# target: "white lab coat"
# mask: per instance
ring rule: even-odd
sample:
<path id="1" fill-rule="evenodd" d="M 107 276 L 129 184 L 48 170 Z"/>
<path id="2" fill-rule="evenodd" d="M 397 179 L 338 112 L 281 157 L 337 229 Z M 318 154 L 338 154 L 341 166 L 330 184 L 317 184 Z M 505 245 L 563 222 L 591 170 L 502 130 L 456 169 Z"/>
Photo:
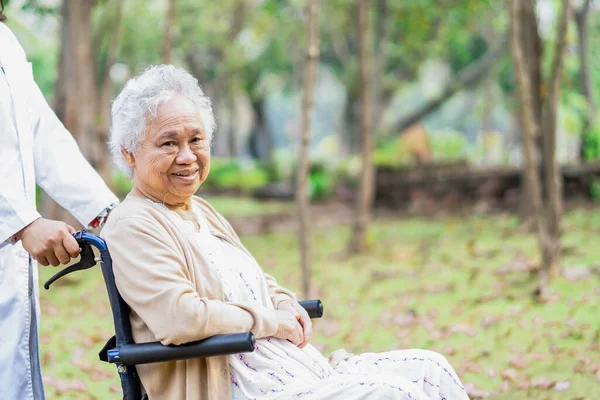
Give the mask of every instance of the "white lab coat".
<path id="1" fill-rule="evenodd" d="M 73 138 L 51 110 L 33 79 L 31 64 L 27 62 L 25 53 L 10 30 L 4 23 L 0 23 L 0 127 L 0 400 L 15 400 L 44 399 L 44 394 L 41 377 L 38 347 L 38 336 L 39 306 L 37 264 L 24 250 L 20 242 L 11 245 L 10 239 L 14 234 L 39 217 L 35 203 L 36 182 L 48 194 L 86 226 L 106 207 L 117 200 L 80 152 Z"/>

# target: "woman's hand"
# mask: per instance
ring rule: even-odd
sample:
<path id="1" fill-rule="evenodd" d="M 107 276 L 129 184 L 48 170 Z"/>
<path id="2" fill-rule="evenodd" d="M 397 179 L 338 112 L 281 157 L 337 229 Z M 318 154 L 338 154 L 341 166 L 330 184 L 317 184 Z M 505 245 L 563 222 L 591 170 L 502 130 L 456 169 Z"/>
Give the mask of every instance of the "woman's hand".
<path id="1" fill-rule="evenodd" d="M 276 315 L 278 323 L 278 328 L 277 332 L 273 336 L 273 337 L 287 340 L 297 346 L 303 342 L 303 330 L 294 314 L 288 311 L 280 310 L 275 310 Z"/>
<path id="2" fill-rule="evenodd" d="M 278 310 L 287 311 L 293 315 L 296 319 L 302 328 L 303 334 L 303 340 L 298 345 L 299 348 L 302 348 L 306 346 L 310 340 L 312 336 L 312 322 L 307 312 L 298 302 L 290 300 L 287 300 L 280 302 L 277 308 Z"/>

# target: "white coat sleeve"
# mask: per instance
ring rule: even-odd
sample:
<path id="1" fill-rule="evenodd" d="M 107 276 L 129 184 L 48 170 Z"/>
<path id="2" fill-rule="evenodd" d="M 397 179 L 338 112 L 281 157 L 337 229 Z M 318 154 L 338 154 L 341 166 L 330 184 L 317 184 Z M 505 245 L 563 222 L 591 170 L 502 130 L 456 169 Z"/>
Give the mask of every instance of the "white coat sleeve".
<path id="1" fill-rule="evenodd" d="M 22 189 L 21 185 L 15 185 L 9 180 L 22 179 L 21 161 L 19 155 L 18 149 L 12 149 L 4 145 L 0 145 L 0 178 L 0 249 L 10 243 L 11 237 L 32 222 L 41 217 L 34 206 L 26 197 Z M 3 129 L 3 122 L 0 121 L 0 129 Z"/>
<path id="2" fill-rule="evenodd" d="M 74 138 L 66 129 L 47 103 L 37 84 L 33 81 L 31 86 L 32 92 L 31 97 L 36 117 L 33 121 L 34 135 L 34 159 L 36 182 L 48 194 L 63 207 L 73 214 L 82 225 L 87 226 L 102 211 L 111 204 L 118 202 L 117 198 L 110 190 L 101 178 L 83 156 Z"/>
<path id="3" fill-rule="evenodd" d="M 0 249 L 9 244 L 12 236 L 29 224 L 40 217 L 34 204 L 27 199 L 24 189 L 22 163 L 17 133 L 11 120 L 14 116 L 11 104 L 11 99 L 4 73 L 0 71 L 0 76 L 2 87 L 0 94 Z M 25 55 L 21 48 L 6 27 L 0 22 L 0 36 L 3 40 L 1 48 L 5 46 L 9 48 L 3 48 L 3 55 L 11 55 L 25 60 Z"/>

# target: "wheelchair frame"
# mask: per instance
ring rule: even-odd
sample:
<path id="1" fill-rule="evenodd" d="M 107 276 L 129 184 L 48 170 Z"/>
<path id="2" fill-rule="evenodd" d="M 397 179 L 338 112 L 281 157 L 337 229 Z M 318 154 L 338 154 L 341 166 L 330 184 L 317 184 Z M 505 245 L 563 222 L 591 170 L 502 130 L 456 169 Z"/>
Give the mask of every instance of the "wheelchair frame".
<path id="1" fill-rule="evenodd" d="M 83 230 L 73 235 L 81 247 L 81 258 L 79 262 L 63 269 L 49 279 L 44 285 L 46 291 L 54 281 L 72 272 L 91 268 L 100 262 L 103 275 L 113 316 L 115 335 L 109 339 L 99 353 L 100 360 L 106 362 L 115 364 L 120 378 L 124 400 L 138 400 L 146 398 L 142 393 L 142 386 L 135 365 L 147 363 L 234 354 L 254 351 L 255 339 L 251 332 L 217 335 L 201 340 L 177 346 L 164 346 L 160 342 L 142 343 L 134 343 L 129 317 L 129 308 L 119 293 L 115 281 L 112 266 L 112 262 L 106 242 L 101 238 Z M 323 314 L 323 305 L 319 299 L 299 302 L 307 311 L 311 318 L 320 318 Z M 95 257 L 92 247 L 96 248 L 100 254 L 99 258 Z"/>

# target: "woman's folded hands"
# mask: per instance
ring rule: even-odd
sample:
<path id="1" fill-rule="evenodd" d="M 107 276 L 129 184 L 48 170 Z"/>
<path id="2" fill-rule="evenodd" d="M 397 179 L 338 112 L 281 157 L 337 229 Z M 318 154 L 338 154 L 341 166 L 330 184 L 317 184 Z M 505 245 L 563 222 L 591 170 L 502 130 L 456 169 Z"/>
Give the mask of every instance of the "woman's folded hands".
<path id="1" fill-rule="evenodd" d="M 311 339 L 312 333 L 312 322 L 307 312 L 297 301 L 287 300 L 279 303 L 276 311 L 275 311 L 278 323 L 278 329 L 274 337 L 288 340 L 292 343 L 300 348 L 305 347 Z"/>

